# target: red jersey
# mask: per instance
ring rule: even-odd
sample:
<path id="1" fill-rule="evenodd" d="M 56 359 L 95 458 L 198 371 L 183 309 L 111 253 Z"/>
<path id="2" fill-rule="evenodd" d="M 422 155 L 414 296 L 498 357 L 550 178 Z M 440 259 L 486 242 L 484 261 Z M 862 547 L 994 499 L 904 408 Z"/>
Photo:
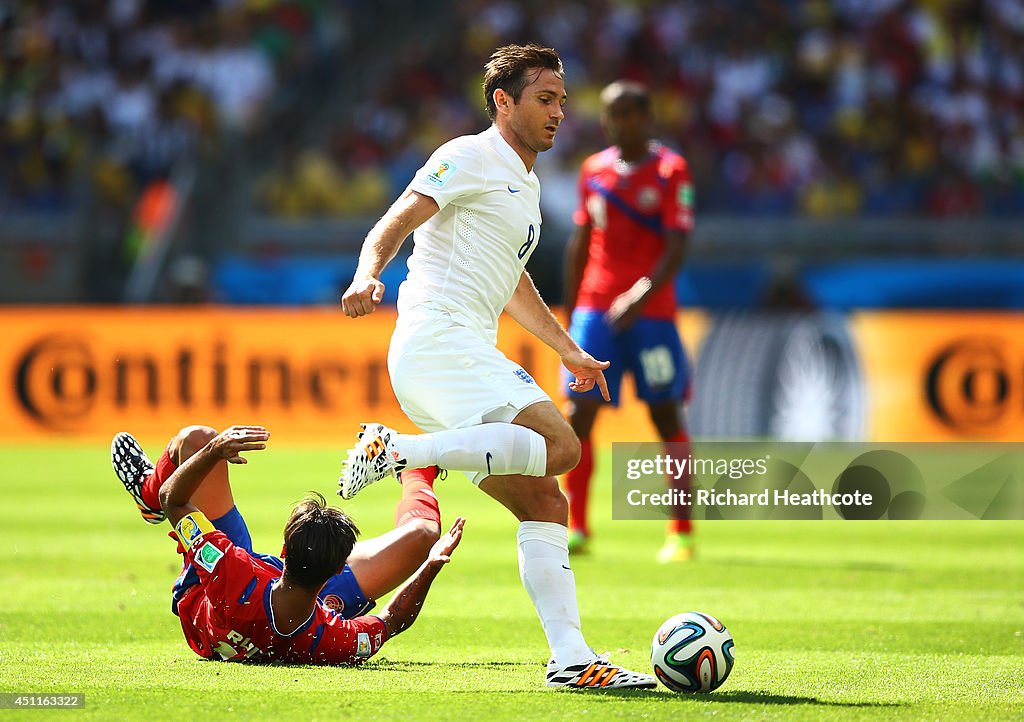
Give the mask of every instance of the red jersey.
<path id="1" fill-rule="evenodd" d="M 317 602 L 308 620 L 292 633 L 282 634 L 276 630 L 270 599 L 271 586 L 281 575 L 280 570 L 248 554 L 244 549 L 233 544 L 224 533 L 215 529 L 201 513 L 195 512 L 184 517 L 177 526 L 179 538 L 186 549 L 186 562 L 193 563 L 201 582 L 187 590 L 177 607 L 184 634 L 189 645 L 200 657 L 233 661 L 280 661 L 309 664 L 358 664 L 376 653 L 385 641 L 387 633 L 383 621 L 375 616 L 363 616 L 347 620 Z"/>
<path id="2" fill-rule="evenodd" d="M 577 298 L 577 307 L 601 311 L 608 310 L 615 297 L 628 290 L 640 278 L 651 275 L 658 260 L 665 252 L 664 233 L 668 231 L 691 232 L 694 223 L 692 182 L 683 157 L 659 144 L 652 142 L 649 157 L 637 164 L 626 164 L 621 161 L 618 147 L 611 147 L 586 159 L 582 167 L 579 182 L 580 203 L 572 219 L 578 226 L 591 226 L 589 254 Z M 668 281 L 650 297 L 643 310 L 643 317 L 674 319 L 676 312 L 674 284 Z"/>

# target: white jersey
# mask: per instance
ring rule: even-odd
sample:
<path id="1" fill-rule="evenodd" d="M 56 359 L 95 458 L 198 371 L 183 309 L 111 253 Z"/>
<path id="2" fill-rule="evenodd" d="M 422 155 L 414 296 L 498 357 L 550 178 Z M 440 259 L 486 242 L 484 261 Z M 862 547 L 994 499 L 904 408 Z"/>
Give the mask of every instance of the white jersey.
<path id="1" fill-rule="evenodd" d="M 498 318 L 517 286 L 526 263 L 540 239 L 540 183 L 534 172 L 528 171 L 518 155 L 493 126 L 479 135 L 457 137 L 441 146 L 417 173 L 408 188 L 433 198 L 441 210 L 414 232 L 414 249 L 408 263 L 409 273 L 399 292 L 398 307 L 400 315 L 418 308 L 440 307 L 456 320 L 495 344 Z"/>

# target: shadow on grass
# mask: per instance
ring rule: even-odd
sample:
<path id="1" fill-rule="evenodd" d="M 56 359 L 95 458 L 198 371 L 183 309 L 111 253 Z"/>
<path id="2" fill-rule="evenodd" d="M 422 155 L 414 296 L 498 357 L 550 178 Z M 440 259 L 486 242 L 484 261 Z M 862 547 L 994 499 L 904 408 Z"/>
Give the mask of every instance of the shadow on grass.
<path id="1" fill-rule="evenodd" d="M 558 691 L 559 693 L 580 696 L 596 696 L 640 699 L 667 704 L 690 702 L 729 704 L 751 704 L 796 706 L 800 705 L 845 708 L 886 708 L 903 706 L 895 703 L 855 702 L 843 702 L 820 700 L 814 697 L 807 697 L 788 695 L 776 695 L 764 692 L 754 692 L 735 690 L 705 694 L 674 694 L 663 688 L 653 689 L 595 689 Z"/>
<path id="2" fill-rule="evenodd" d="M 654 689 L 614 689 L 542 690 L 548 692 L 578 696 L 638 698 L 669 704 L 684 701 L 726 704 L 750 704 L 796 706 L 800 705 L 845 708 L 896 708 L 904 706 L 898 703 L 876 702 L 845 702 L 822 700 L 817 698 L 791 695 L 777 695 L 762 691 L 727 690 L 704 694 L 674 694 L 661 687 Z M 393 661 L 381 659 L 365 665 L 364 670 L 408 671 L 412 668 L 436 668 L 440 666 L 448 666 L 443 663 L 411 661 Z M 497 669 L 520 668 L 534 670 L 546 666 L 535 662 L 489 661 L 485 662 L 463 662 L 450 665 L 458 668 Z M 446 694 L 479 694 L 478 690 L 448 690 Z M 525 691 L 510 691 L 503 693 L 511 696 L 522 695 Z M 491 691 L 487 694 L 503 694 Z M 535 690 L 528 690 L 531 695 Z"/>
<path id="3" fill-rule="evenodd" d="M 395 661 L 384 659 L 370 661 L 361 667 L 367 670 L 405 670 L 419 667 L 435 669 L 441 666 L 451 666 L 461 668 L 485 669 L 490 668 L 508 668 L 517 667 L 535 669 L 542 669 L 546 667 L 544 663 L 531 662 L 497 661 L 475 662 L 461 662 L 453 663 L 413 661 Z"/>
<path id="4" fill-rule="evenodd" d="M 875 702 L 844 702 L 821 700 L 814 697 L 807 697 L 788 695 L 776 695 L 760 691 L 727 690 L 703 695 L 693 695 L 689 697 L 703 701 L 718 703 L 768 704 L 779 705 L 802 705 L 857 708 L 886 708 L 903 706 L 897 703 Z"/>

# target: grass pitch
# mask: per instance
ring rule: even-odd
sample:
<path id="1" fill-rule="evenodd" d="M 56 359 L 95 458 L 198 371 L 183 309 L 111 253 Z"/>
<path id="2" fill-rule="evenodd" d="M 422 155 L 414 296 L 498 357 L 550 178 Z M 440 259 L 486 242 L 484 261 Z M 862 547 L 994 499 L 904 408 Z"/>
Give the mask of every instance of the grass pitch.
<path id="1" fill-rule="evenodd" d="M 546 646 L 538 620 L 518 579 L 513 518 L 456 474 L 436 485 L 446 521 L 458 514 L 468 517 L 463 544 L 438 580 L 418 623 L 360 669 L 236 665 L 201 661 L 188 649 L 169 607 L 169 586 L 179 567 L 166 527 L 145 526 L 109 468 L 107 449 L 103 446 L 0 447 L 0 692 L 85 692 L 84 710 L 0 713 L 13 718 L 124 719 L 231 718 L 248 719 L 652 719 L 1021 719 L 1024 710 L 1024 522 L 707 522 L 698 527 L 699 557 L 689 564 L 663 568 L 652 561 L 663 531 L 660 522 L 611 522 L 607 477 L 595 489 L 596 538 L 590 556 L 573 561 L 587 640 L 628 666 L 646 670 L 649 640 L 662 620 L 680 611 L 705 610 L 725 621 L 736 641 L 736 666 L 723 688 L 706 696 L 682 696 L 665 690 L 594 694 L 552 691 L 542 688 Z M 287 509 L 308 488 L 331 493 L 342 452 L 274 447 L 232 470 L 235 495 L 259 550 L 277 551 Z M 393 482 L 382 482 L 345 505 L 367 535 L 389 529 L 398 492 Z M 165 439 L 141 439 L 154 454 Z"/>

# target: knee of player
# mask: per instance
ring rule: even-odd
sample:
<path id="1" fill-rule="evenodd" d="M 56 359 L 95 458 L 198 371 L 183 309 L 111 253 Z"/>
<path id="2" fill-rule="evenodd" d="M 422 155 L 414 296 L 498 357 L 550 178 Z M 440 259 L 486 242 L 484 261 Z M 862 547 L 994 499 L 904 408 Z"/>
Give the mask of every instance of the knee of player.
<path id="1" fill-rule="evenodd" d="M 567 426 L 568 432 L 548 441 L 548 454 L 547 473 L 556 475 L 566 473 L 576 467 L 581 457 L 581 445 L 577 436 Z"/>
<path id="2" fill-rule="evenodd" d="M 171 445 L 172 457 L 175 457 L 176 463 L 180 464 L 206 446 L 219 432 L 209 426 L 193 425 L 181 429 L 176 436 Z"/>
<path id="3" fill-rule="evenodd" d="M 568 502 L 557 483 L 552 479 L 552 483 L 544 485 L 538 489 L 534 499 L 534 518 L 541 518 L 547 520 L 557 520 L 564 523 L 568 513 Z"/>

